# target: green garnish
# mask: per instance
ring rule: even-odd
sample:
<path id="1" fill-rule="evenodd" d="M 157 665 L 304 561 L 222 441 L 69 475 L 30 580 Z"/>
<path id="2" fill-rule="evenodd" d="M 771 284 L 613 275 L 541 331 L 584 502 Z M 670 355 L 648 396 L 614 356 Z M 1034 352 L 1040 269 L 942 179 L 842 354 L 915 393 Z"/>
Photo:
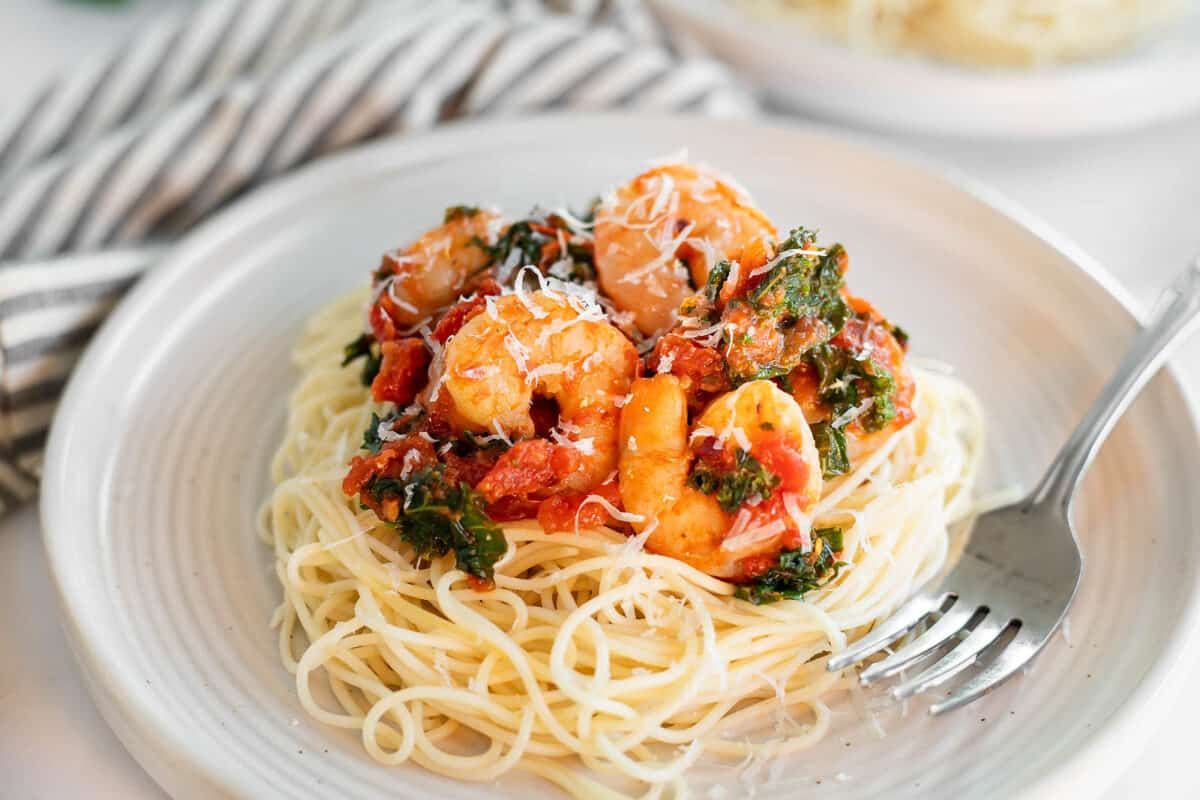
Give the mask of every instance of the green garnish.
<path id="1" fill-rule="evenodd" d="M 704 291 L 705 296 L 710 303 L 715 303 L 732 268 L 731 262 L 724 260 L 713 266 L 709 273 Z"/>
<path id="2" fill-rule="evenodd" d="M 453 451 L 456 455 L 465 456 L 478 452 L 499 453 L 506 452 L 511 446 L 502 439 L 494 436 L 482 436 L 469 431 L 463 431 L 453 444 Z"/>
<path id="3" fill-rule="evenodd" d="M 566 221 L 555 216 L 550 224 L 531 219 L 515 222 L 507 228 L 494 245 L 489 245 L 479 237 L 472 237 L 471 244 L 483 250 L 489 256 L 488 268 L 494 265 L 507 263 L 514 250 L 520 253 L 519 266 L 530 265 L 542 265 L 544 245 L 552 239 L 544 233 L 533 228 L 534 224 L 542 225 L 551 224 L 569 232 L 570 228 Z M 567 253 L 560 254 L 559 259 L 550 271 L 553 276 L 560 279 L 582 284 L 594 280 L 596 276 L 593 255 L 588 248 L 577 243 L 567 242 Z M 537 286 L 525 287 L 534 290 Z"/>
<path id="4" fill-rule="evenodd" d="M 379 434 L 380 425 L 389 425 L 393 432 L 403 435 L 411 433 L 416 424 L 424 415 L 424 410 L 419 410 L 414 414 L 407 414 L 403 416 L 395 412 L 382 417 L 372 411 L 370 423 L 364 430 L 362 448 L 372 454 L 376 454 L 382 449 L 384 441 Z"/>
<path id="5" fill-rule="evenodd" d="M 819 380 L 819 399 L 829 408 L 834 420 L 858 406 L 867 398 L 873 398 L 870 408 L 860 416 L 864 429 L 870 432 L 882 429 L 895 417 L 896 409 L 894 404 L 895 382 L 891 371 L 868 356 L 861 358 L 845 349 L 825 344 L 815 347 L 806 353 L 805 358 L 816 370 Z"/>
<path id="6" fill-rule="evenodd" d="M 829 326 L 826 339 L 836 335 L 852 312 L 840 293 L 843 284 L 840 262 L 844 250 L 840 244 L 833 244 L 820 256 L 794 254 L 780 259 L 747 297 L 751 304 L 760 314 L 775 318 L 785 327 L 801 317 L 814 317 L 825 321 Z M 800 228 L 793 231 L 779 247 L 779 252 L 807 249 L 812 243 L 813 232 Z"/>
<path id="7" fill-rule="evenodd" d="M 373 336 L 364 333 L 343 348 L 343 359 L 340 366 L 347 366 L 360 357 L 365 358 L 361 376 L 362 385 L 370 386 L 380 369 L 382 362 L 382 358 Z"/>
<path id="8" fill-rule="evenodd" d="M 842 527 L 813 528 L 813 536 L 826 541 L 832 551 L 837 552 L 842 550 L 844 546 L 844 533 Z"/>
<path id="9" fill-rule="evenodd" d="M 850 467 L 845 436 L 843 431 L 826 422 L 820 422 L 811 426 L 813 437 L 818 450 L 824 478 L 828 479 L 849 472 Z"/>
<path id="10" fill-rule="evenodd" d="M 489 245 L 482 239 L 476 236 L 472 238 L 471 243 L 488 254 L 490 260 L 489 264 L 504 264 L 514 250 L 521 254 L 520 265 L 540 263 L 545 236 L 532 229 L 530 221 L 526 220 L 513 223 L 498 239 L 495 245 Z"/>
<path id="11" fill-rule="evenodd" d="M 810 553 L 806 554 L 799 550 L 785 550 L 780 553 L 779 564 L 769 569 L 750 583 L 737 587 L 736 597 L 757 605 L 785 599 L 800 599 L 807 593 L 836 578 L 845 562 L 836 561 L 836 555 L 843 547 L 843 532 L 841 528 L 822 528 L 813 530 L 814 547 Z"/>
<path id="12" fill-rule="evenodd" d="M 779 247 L 775 262 L 760 282 L 744 296 L 731 300 L 726 310 L 725 320 L 735 319 L 736 331 L 722 332 L 730 348 L 726 352 L 731 382 L 736 386 L 752 380 L 777 378 L 790 372 L 802 362 L 804 354 L 809 348 L 828 341 L 839 333 L 853 312 L 840 293 L 843 284 L 841 266 L 844 251 L 841 245 L 833 244 L 821 256 L 789 251 L 811 250 L 816 232 L 797 227 Z M 755 339 L 763 336 L 774 337 L 783 334 L 785 344 L 768 360 L 753 348 Z"/>
<path id="13" fill-rule="evenodd" d="M 502 532 L 485 513 L 482 498 L 464 482 L 452 487 L 445 483 L 443 466 L 437 465 L 420 469 L 406 480 L 375 477 L 361 490 L 379 502 L 390 498 L 401 502 L 398 519 L 387 521 L 398 528 L 402 539 L 409 543 L 419 557 L 440 556 L 454 551 L 458 568 L 482 580 L 491 581 L 494 575 L 494 564 L 507 551 L 507 542 Z"/>
<path id="14" fill-rule="evenodd" d="M 386 422 L 390 422 L 396 419 L 394 415 L 382 418 L 377 414 L 373 412 L 369 423 L 364 431 L 363 438 L 362 449 L 374 454 L 378 454 L 382 447 L 383 441 L 379 435 L 379 429 L 380 425 Z"/>
<path id="15" fill-rule="evenodd" d="M 687 483 L 705 494 L 714 495 L 718 503 L 727 513 L 736 510 L 748 499 L 757 497 L 763 499 L 770 498 L 772 489 L 780 483 L 779 477 L 768 471 L 764 465 L 743 449 L 737 448 L 735 455 L 735 465 L 731 472 L 714 471 L 702 462 L 693 469 Z"/>

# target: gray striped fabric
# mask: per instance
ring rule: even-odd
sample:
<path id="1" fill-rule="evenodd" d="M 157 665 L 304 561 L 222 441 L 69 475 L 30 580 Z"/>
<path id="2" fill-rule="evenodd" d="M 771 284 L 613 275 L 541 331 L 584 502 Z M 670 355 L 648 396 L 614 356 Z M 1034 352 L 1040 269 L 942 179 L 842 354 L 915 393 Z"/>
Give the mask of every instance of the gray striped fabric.
<path id="1" fill-rule="evenodd" d="M 84 345 L 125 290 L 153 265 L 177 235 L 240 193 L 315 157 L 366 139 L 427 128 L 451 117 L 515 113 L 547 108 L 690 110 L 722 116 L 750 113 L 753 104 L 722 66 L 695 54 L 694 46 L 671 38 L 636 0 L 501 0 L 470 2 L 396 0 L 213 0 L 188 15 L 167 19 L 101 59 L 0 112 L 0 511 L 35 493 L 45 438 L 61 390 Z"/>

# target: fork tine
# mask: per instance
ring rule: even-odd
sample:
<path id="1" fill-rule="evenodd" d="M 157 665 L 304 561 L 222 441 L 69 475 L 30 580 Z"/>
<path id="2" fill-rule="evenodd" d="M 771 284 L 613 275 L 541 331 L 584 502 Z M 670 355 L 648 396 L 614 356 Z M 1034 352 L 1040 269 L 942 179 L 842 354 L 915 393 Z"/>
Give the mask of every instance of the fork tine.
<path id="1" fill-rule="evenodd" d="M 856 642 L 845 650 L 829 658 L 827 662 L 827 670 L 832 671 L 839 671 L 869 656 L 899 638 L 931 612 L 940 606 L 942 598 L 928 595 L 919 595 L 910 599 L 879 625 L 869 634 Z"/>
<path id="2" fill-rule="evenodd" d="M 865 686 L 894 674 L 905 668 L 908 664 L 931 651 L 957 633 L 969 622 L 976 612 L 975 608 L 963 602 L 956 602 L 937 622 L 917 638 L 885 659 L 867 668 L 859 677 L 860 683 Z"/>
<path id="3" fill-rule="evenodd" d="M 1035 655 L 1040 648 L 1040 644 L 1032 637 L 1019 633 L 984 670 L 959 688 L 947 698 L 931 706 L 930 713 L 935 716 L 958 708 L 975 700 L 991 689 L 1000 685 L 1009 678 Z"/>
<path id="4" fill-rule="evenodd" d="M 939 661 L 913 678 L 893 688 L 891 694 L 896 700 L 901 700 L 926 690 L 948 679 L 971 663 L 979 653 L 995 640 L 1009 626 L 1009 621 L 997 622 L 994 617 L 985 617 L 980 621 L 971 634 Z"/>

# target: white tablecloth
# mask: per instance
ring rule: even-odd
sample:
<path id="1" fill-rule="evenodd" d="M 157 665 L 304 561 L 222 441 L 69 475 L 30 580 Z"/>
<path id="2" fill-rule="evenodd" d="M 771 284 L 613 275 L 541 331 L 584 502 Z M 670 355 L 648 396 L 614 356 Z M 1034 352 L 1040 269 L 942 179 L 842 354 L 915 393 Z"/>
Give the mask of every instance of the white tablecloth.
<path id="1" fill-rule="evenodd" d="M 1144 307 L 1200 247 L 1200 117 L 1153 131 L 1065 144 L 963 144 L 892 138 L 893 143 L 920 151 L 1002 191 L 1075 240 L 1115 274 Z M 58 623 L 35 510 L 30 507 L 0 521 L 0 670 L 0 796 L 25 799 L 78 797 L 140 800 L 164 796 L 125 751 L 97 713 L 81 683 Z M 185 0 L 141 0 L 122 10 L 76 6 L 48 0 L 5 0 L 4 22 L 0 29 L 0 93 L 46 74 L 103 45 L 165 7 Z M 1200 772 L 1193 767 L 1194 720 L 1200 716 L 1200 686 L 1179 699 L 1167 723 L 1132 771 L 1102 800 L 1200 798 Z M 1176 360 L 1196 396 L 1200 398 L 1200 337 Z"/>

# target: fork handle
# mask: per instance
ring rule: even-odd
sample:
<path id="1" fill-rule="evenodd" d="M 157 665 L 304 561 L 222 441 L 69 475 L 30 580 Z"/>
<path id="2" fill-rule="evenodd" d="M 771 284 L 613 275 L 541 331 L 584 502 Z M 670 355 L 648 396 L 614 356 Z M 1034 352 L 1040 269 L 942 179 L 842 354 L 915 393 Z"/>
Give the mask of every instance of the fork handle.
<path id="1" fill-rule="evenodd" d="M 1067 515 L 1079 481 L 1117 421 L 1174 348 L 1200 319 L 1200 258 L 1196 258 L 1164 293 L 1158 305 L 1163 309 L 1153 321 L 1140 331 L 1116 372 L 1057 455 L 1046 473 L 1024 503 L 1028 507 L 1051 505 Z"/>

